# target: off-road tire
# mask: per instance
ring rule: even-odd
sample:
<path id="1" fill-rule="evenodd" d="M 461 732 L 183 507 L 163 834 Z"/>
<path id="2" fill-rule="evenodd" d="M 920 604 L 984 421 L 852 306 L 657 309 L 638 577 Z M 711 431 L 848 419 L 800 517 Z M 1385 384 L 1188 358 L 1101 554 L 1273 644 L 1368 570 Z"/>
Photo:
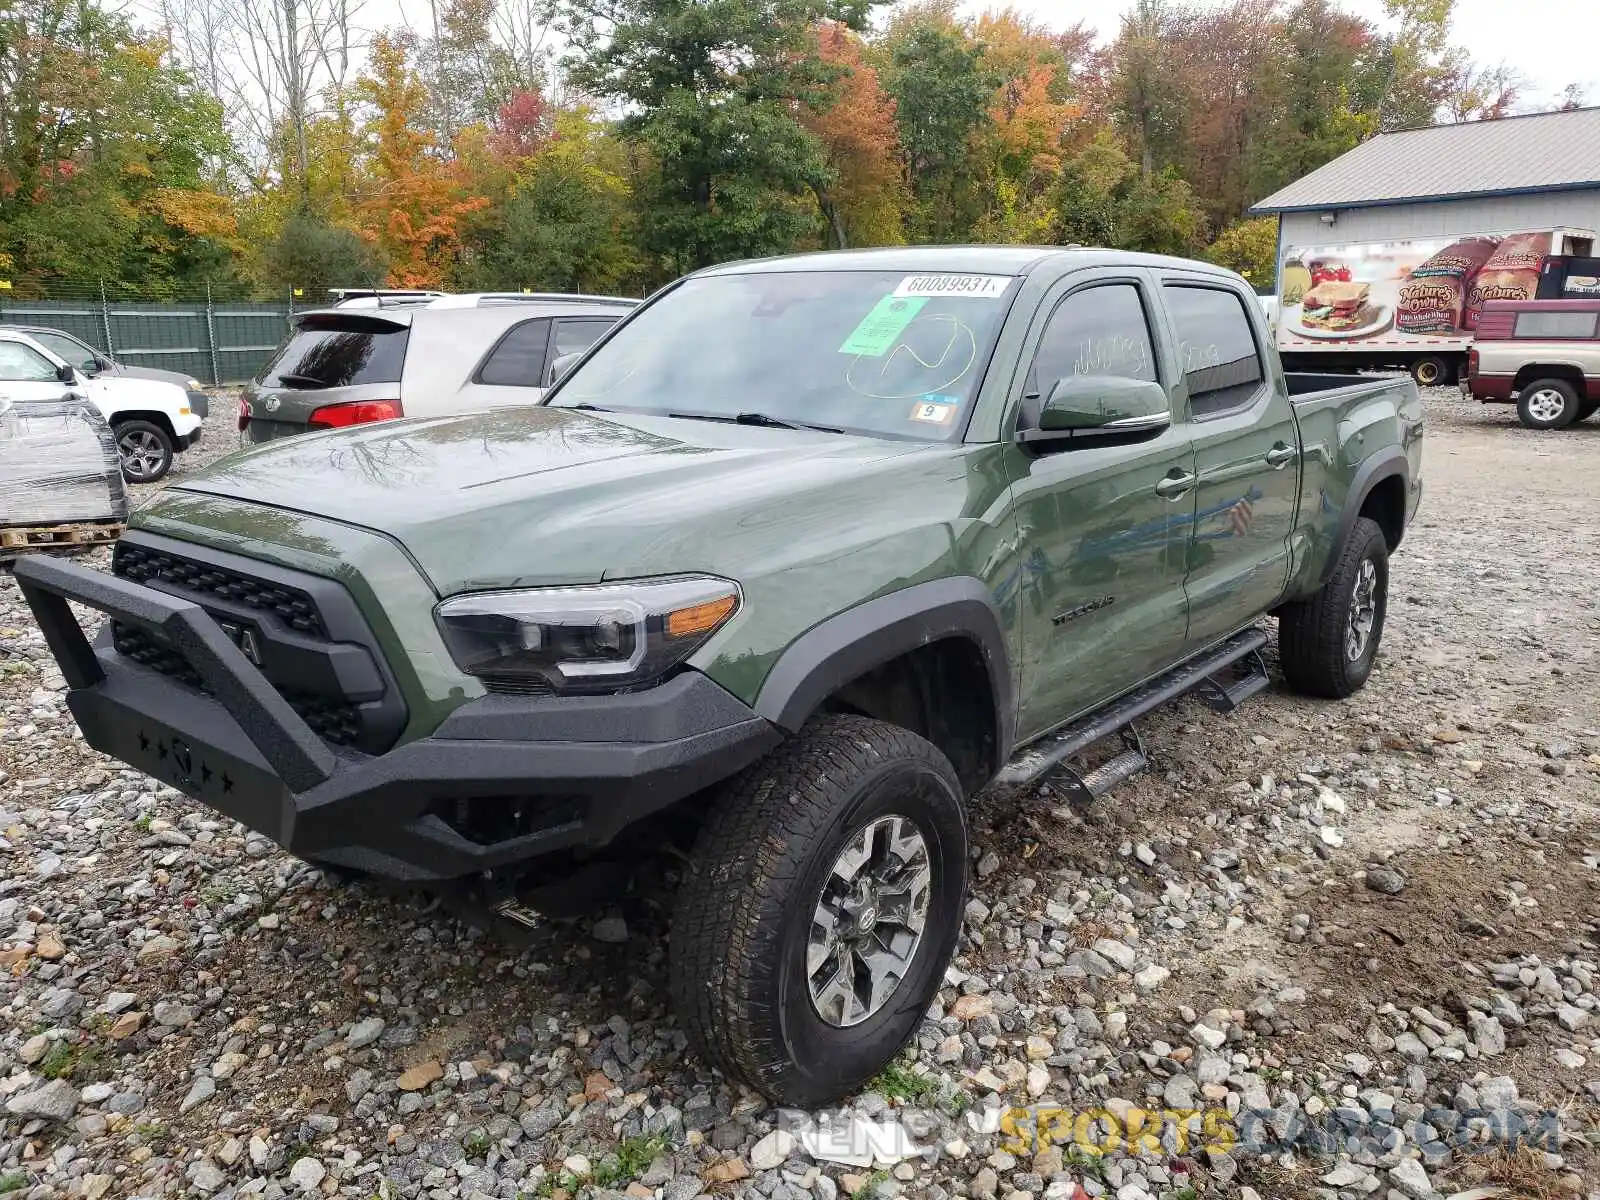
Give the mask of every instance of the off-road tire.
<path id="1" fill-rule="evenodd" d="M 963 790 L 947 758 L 927 740 L 896 726 L 851 714 L 819 717 L 728 785 L 702 829 L 677 896 L 671 931 L 669 980 L 677 1016 L 693 1048 L 704 1060 L 781 1104 L 809 1108 L 837 1100 L 866 1082 L 894 1057 L 914 1033 L 942 979 L 958 937 L 966 897 L 967 835 Z M 925 929 L 900 983 L 880 1009 L 855 1026 L 839 1027 L 823 1021 L 812 1001 L 804 968 L 813 912 L 841 848 L 874 820 L 891 815 L 910 820 L 926 842 L 932 874 Z"/>
<path id="2" fill-rule="evenodd" d="M 1342 699 L 1359 690 L 1368 680 L 1381 640 L 1387 610 L 1388 548 L 1382 529 L 1371 519 L 1358 518 L 1341 552 L 1331 577 L 1313 597 L 1286 605 L 1279 612 L 1279 654 L 1285 680 L 1293 690 L 1309 696 Z M 1371 562 L 1376 572 L 1375 615 L 1363 652 L 1352 660 L 1346 649 L 1355 590 L 1364 564 Z"/>
<path id="3" fill-rule="evenodd" d="M 124 479 L 131 483 L 149 483 L 159 481 L 170 471 L 174 455 L 174 445 L 168 433 L 158 425 L 148 421 L 133 419 L 114 424 L 112 430 Z"/>
<path id="4" fill-rule="evenodd" d="M 1531 382 L 1518 393 L 1517 408 L 1519 420 L 1527 428 L 1539 430 L 1557 430 L 1566 428 L 1580 418 L 1582 403 L 1573 385 L 1566 380 L 1558 378 L 1543 378 Z M 1559 396 L 1564 402 L 1556 416 L 1546 416 L 1539 408 L 1541 399 L 1552 394 Z"/>

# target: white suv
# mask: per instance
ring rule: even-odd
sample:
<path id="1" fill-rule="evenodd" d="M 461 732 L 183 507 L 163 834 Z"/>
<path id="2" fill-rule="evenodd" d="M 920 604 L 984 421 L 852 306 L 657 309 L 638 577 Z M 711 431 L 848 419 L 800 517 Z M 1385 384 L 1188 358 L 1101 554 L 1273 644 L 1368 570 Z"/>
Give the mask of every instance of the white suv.
<path id="1" fill-rule="evenodd" d="M 28 334 L 0 328 L 0 401 L 57 400 L 70 391 L 89 397 L 113 429 L 125 480 L 136 483 L 156 482 L 167 474 L 175 455 L 199 442 L 203 420 L 193 412 L 185 391 L 175 384 L 157 380 L 112 376 L 87 379 L 72 366 Z"/>

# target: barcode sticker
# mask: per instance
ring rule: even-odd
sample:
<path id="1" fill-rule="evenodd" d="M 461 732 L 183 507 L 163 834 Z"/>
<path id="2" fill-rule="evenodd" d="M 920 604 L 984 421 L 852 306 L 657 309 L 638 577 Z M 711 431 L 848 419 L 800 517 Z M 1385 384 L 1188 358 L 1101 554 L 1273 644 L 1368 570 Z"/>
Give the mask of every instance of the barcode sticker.
<path id="1" fill-rule="evenodd" d="M 897 297 L 923 297 L 930 298 L 961 297 L 985 299 L 995 299 L 1002 295 L 1012 280 L 1006 276 L 947 274 L 924 274 L 904 277 L 892 294 Z"/>

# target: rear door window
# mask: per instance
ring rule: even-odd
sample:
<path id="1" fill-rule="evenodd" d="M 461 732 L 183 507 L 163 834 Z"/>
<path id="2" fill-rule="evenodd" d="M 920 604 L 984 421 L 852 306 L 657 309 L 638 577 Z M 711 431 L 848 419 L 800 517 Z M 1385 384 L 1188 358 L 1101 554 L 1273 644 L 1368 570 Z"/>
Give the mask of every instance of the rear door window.
<path id="1" fill-rule="evenodd" d="M 1196 285 L 1167 284 L 1164 293 L 1176 332 L 1190 399 L 1191 414 L 1198 419 L 1221 413 L 1249 402 L 1259 390 L 1265 377 L 1259 348 L 1242 297 L 1232 290 Z"/>
<path id="2" fill-rule="evenodd" d="M 272 360 L 259 381 L 262 386 L 318 389 L 370 384 L 398 383 L 401 378 L 410 326 L 354 318 L 348 320 L 307 323 L 295 331 Z"/>
<path id="3" fill-rule="evenodd" d="M 1514 337 L 1521 338 L 1581 339 L 1594 337 L 1596 333 L 1597 319 L 1600 315 L 1592 312 L 1523 312 L 1516 315 Z"/>
<path id="4" fill-rule="evenodd" d="M 507 332 L 489 354 L 478 374 L 476 382 L 487 385 L 536 387 L 540 385 L 549 337 L 551 322 L 547 317 L 523 322 Z"/>

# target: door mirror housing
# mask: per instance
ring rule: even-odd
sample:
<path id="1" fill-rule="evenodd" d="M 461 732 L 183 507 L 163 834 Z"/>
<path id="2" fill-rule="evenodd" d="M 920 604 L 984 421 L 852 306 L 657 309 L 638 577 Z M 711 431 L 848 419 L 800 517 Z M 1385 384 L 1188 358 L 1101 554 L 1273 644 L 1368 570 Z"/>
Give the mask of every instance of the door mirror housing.
<path id="1" fill-rule="evenodd" d="M 1120 377 L 1087 375 L 1066 377 L 1053 383 L 1041 408 L 1037 429 L 1022 431 L 1022 441 L 1030 443 L 1074 442 L 1159 433 L 1171 425 L 1171 410 L 1166 390 L 1158 383 Z"/>
<path id="2" fill-rule="evenodd" d="M 583 351 L 576 351 L 558 356 L 551 361 L 546 386 L 552 386 L 560 380 L 583 355 Z"/>
<path id="3" fill-rule="evenodd" d="M 109 359 L 98 354 L 94 356 L 93 363 L 92 373 L 98 373 L 108 371 L 114 369 L 114 363 Z"/>
<path id="4" fill-rule="evenodd" d="M 72 384 L 77 382 L 77 375 L 75 369 L 69 364 L 63 363 L 56 367 L 56 378 L 61 382 L 67 384 Z"/>

